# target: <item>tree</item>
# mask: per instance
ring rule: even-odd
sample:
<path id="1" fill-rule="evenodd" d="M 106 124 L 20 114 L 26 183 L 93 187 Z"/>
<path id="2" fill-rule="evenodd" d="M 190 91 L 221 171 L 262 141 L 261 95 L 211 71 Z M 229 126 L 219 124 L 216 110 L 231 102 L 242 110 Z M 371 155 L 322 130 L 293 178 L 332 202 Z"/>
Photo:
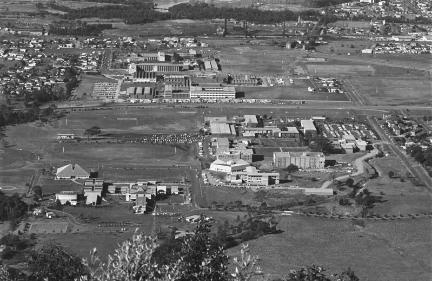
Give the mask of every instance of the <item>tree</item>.
<path id="1" fill-rule="evenodd" d="M 347 186 L 352 187 L 354 186 L 354 179 L 352 178 L 348 178 L 345 183 Z"/>
<path id="2" fill-rule="evenodd" d="M 31 254 L 28 263 L 29 263 L 29 267 L 32 273 L 32 278 L 35 280 L 61 281 L 78 280 L 83 276 L 88 275 L 87 269 L 80 258 L 66 251 L 63 247 L 56 245 L 46 245 Z"/>
<path id="3" fill-rule="evenodd" d="M 42 187 L 40 186 L 34 186 L 32 189 L 33 195 L 35 200 L 39 200 L 43 198 L 43 196 Z"/>
<path id="4" fill-rule="evenodd" d="M 15 193 L 11 196 L 6 195 L 0 191 L 0 221 L 7 220 L 13 220 L 19 218 L 25 214 L 27 210 L 27 204 L 22 201 L 19 195 Z"/>
<path id="5" fill-rule="evenodd" d="M 290 164 L 286 169 L 289 173 L 293 173 L 298 171 L 299 170 L 298 166 L 294 165 L 295 164 Z"/>
<path id="6" fill-rule="evenodd" d="M 391 178 L 395 177 L 395 173 L 393 171 L 389 171 L 388 173 L 388 177 Z"/>

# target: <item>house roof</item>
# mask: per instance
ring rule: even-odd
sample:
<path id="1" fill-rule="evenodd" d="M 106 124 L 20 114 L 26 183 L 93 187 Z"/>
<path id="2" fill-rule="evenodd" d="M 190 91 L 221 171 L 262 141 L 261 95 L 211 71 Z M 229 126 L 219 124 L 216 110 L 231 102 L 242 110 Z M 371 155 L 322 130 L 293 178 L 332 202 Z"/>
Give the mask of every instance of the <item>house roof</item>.
<path id="1" fill-rule="evenodd" d="M 66 165 L 57 169 L 56 176 L 59 177 L 65 178 L 76 177 L 89 177 L 90 175 L 88 172 L 83 169 L 80 165 L 76 164 L 69 164 L 67 165 Z"/>

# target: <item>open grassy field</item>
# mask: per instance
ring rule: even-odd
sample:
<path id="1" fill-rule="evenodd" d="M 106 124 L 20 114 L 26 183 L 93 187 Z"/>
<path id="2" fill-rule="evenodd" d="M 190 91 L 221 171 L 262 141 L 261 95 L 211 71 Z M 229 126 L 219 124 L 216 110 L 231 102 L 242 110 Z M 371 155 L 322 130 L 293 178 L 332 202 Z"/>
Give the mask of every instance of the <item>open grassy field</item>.
<path id="1" fill-rule="evenodd" d="M 295 58 L 304 53 L 300 50 L 290 50 L 267 44 L 264 44 L 267 46 L 256 46 L 248 44 L 244 41 L 240 41 L 240 46 L 230 46 L 230 43 L 225 40 L 221 40 L 221 42 L 208 42 L 219 51 L 221 52 L 219 56 L 223 71 L 230 73 L 249 73 L 263 75 L 268 75 L 281 74 L 285 72 L 286 64 L 295 60 Z"/>
<path id="2" fill-rule="evenodd" d="M 373 67 L 369 65 L 359 65 L 337 64 L 307 64 L 307 68 L 309 72 L 314 75 L 326 77 L 338 76 L 343 75 L 343 76 L 350 75 L 372 75 L 376 72 Z"/>
<path id="3" fill-rule="evenodd" d="M 408 280 L 429 281 L 432 273 L 430 253 L 432 249 L 431 227 L 432 225 L 430 219 L 384 222 L 367 222 L 364 229 L 355 227 L 350 221 L 342 221 L 314 218 L 292 217 L 282 217 L 278 227 L 284 232 L 279 234 L 265 236 L 249 242 L 251 253 L 259 255 L 262 268 L 272 277 L 284 277 L 291 269 L 307 265 L 316 264 L 324 266 L 331 272 L 339 272 L 351 267 L 362 281 L 404 281 Z M 235 253 L 240 249 L 234 248 L 230 253 Z"/>
<path id="4" fill-rule="evenodd" d="M 372 210 L 373 213 L 386 214 L 414 214 L 432 211 L 432 195 L 422 186 L 416 186 L 406 177 L 407 171 L 398 158 L 393 156 L 382 158 L 378 158 L 370 161 L 370 164 L 379 172 L 379 177 L 369 181 L 366 186 L 369 191 L 378 196 L 382 196 L 383 202 L 381 203 L 377 203 Z M 394 172 L 398 176 L 394 178 L 390 178 L 388 174 L 390 171 Z"/>
<path id="5" fill-rule="evenodd" d="M 366 96 L 371 104 L 402 105 L 416 104 L 429 105 L 432 103 L 431 95 L 432 89 L 432 83 L 430 80 L 418 78 L 392 77 L 388 77 L 384 78 L 380 77 L 356 77 L 355 79 L 351 79 L 350 82 L 357 88 L 359 93 Z"/>
<path id="6" fill-rule="evenodd" d="M 163 36 L 184 35 L 189 36 L 198 36 L 215 34 L 218 25 L 210 21 L 197 21 L 186 19 L 182 20 L 172 20 L 153 22 L 154 23 L 125 25 L 119 24 L 115 25 L 114 29 L 106 30 L 102 33 L 107 36 L 134 36 L 138 37 L 147 36 L 154 36 L 158 37 Z"/>
<path id="7" fill-rule="evenodd" d="M 185 132 L 198 131 L 198 124 L 200 119 L 199 112 L 195 111 L 178 109 L 162 107 L 158 108 L 132 108 L 119 108 L 111 110 L 76 112 L 70 113 L 67 117 L 67 125 L 66 118 L 58 121 L 55 129 L 65 131 L 69 129 L 73 131 L 78 130 L 84 130 L 92 126 L 99 126 L 105 132 L 120 132 L 143 133 L 164 133 Z M 135 118 L 137 120 L 124 120 Z"/>
<path id="8" fill-rule="evenodd" d="M 245 93 L 245 98 L 258 99 L 269 99 L 292 100 L 303 100 L 326 101 L 348 101 L 348 100 L 345 94 L 323 93 L 312 93 L 307 91 L 307 85 L 299 86 L 301 85 L 294 85 L 296 86 L 278 87 L 259 88 L 257 87 L 239 87 L 237 91 L 241 91 Z"/>

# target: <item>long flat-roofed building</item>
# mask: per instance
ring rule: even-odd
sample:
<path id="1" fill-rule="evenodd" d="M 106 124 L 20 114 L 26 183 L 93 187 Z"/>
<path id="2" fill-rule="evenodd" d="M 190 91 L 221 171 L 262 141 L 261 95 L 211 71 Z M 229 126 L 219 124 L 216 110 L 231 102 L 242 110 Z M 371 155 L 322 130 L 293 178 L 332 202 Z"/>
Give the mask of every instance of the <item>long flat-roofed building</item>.
<path id="1" fill-rule="evenodd" d="M 199 86 L 191 86 L 190 89 L 190 98 L 195 99 L 193 98 L 210 99 L 235 99 L 236 95 L 236 92 L 235 87 L 227 86 L 211 86 L 207 87 Z"/>
<path id="2" fill-rule="evenodd" d="M 149 72 L 155 72 L 166 73 L 179 72 L 183 69 L 183 65 L 181 64 L 170 63 L 158 62 L 149 63 L 151 62 L 147 63 L 140 63 L 136 65 L 136 66 L 138 70 L 138 67 L 144 71 Z"/>
<path id="3" fill-rule="evenodd" d="M 316 127 L 315 126 L 313 120 L 302 120 L 300 121 L 302 130 L 304 135 L 310 134 L 312 135 L 316 135 L 317 133 Z"/>
<path id="4" fill-rule="evenodd" d="M 323 153 L 319 152 L 273 152 L 273 165 L 278 168 L 286 168 L 291 164 L 295 165 L 300 168 L 305 169 L 323 169 L 325 164 L 325 157 Z"/>

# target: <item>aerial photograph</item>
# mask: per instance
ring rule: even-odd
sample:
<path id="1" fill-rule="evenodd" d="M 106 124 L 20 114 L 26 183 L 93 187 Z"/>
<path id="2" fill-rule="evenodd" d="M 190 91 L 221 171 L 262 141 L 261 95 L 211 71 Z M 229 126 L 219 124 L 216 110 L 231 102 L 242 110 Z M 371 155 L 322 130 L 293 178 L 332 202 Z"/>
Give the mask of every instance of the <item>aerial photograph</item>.
<path id="1" fill-rule="evenodd" d="M 0 0 L 0 281 L 432 281 L 432 0 Z"/>

